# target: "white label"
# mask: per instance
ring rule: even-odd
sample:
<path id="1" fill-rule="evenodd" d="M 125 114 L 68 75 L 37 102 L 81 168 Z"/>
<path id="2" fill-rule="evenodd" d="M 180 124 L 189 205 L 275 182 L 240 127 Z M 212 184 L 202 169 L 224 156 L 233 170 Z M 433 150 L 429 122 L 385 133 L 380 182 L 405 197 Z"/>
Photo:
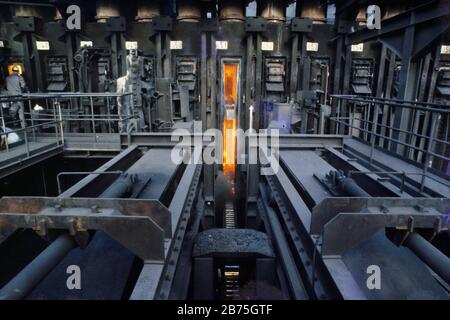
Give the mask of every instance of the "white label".
<path id="1" fill-rule="evenodd" d="M 5 47 L 4 43 L 5 42 L 0 40 L 0 48 L 4 48 Z"/>
<path id="2" fill-rule="evenodd" d="M 181 41 L 170 41 L 170 49 L 173 50 L 181 50 L 183 47 L 183 42 Z"/>
<path id="3" fill-rule="evenodd" d="M 126 41 L 125 46 L 127 51 L 128 50 L 137 50 L 138 48 L 138 42 L 136 41 Z"/>
<path id="4" fill-rule="evenodd" d="M 91 41 L 80 41 L 80 47 L 93 47 L 93 42 Z"/>
<path id="5" fill-rule="evenodd" d="M 316 52 L 318 51 L 319 45 L 317 42 L 307 42 L 306 47 L 307 51 L 311 51 Z"/>
<path id="6" fill-rule="evenodd" d="M 261 45 L 261 50 L 264 51 L 273 51 L 274 49 L 274 43 L 272 42 L 262 42 Z"/>
<path id="7" fill-rule="evenodd" d="M 227 50 L 228 48 L 228 42 L 226 41 L 216 41 L 216 49 L 219 50 Z"/>
<path id="8" fill-rule="evenodd" d="M 362 43 L 357 44 L 351 45 L 351 51 L 354 52 L 363 52 L 364 48 L 364 44 Z"/>
<path id="9" fill-rule="evenodd" d="M 442 45 L 441 48 L 441 54 L 450 54 L 450 45 Z"/>
<path id="10" fill-rule="evenodd" d="M 36 41 L 36 46 L 37 50 L 47 51 L 50 50 L 50 46 L 48 41 Z"/>

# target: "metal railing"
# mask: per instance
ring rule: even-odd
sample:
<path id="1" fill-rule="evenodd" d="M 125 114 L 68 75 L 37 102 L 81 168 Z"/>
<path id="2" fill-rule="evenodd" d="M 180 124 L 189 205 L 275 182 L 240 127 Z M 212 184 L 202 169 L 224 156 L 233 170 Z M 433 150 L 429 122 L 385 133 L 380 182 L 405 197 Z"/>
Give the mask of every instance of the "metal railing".
<path id="1" fill-rule="evenodd" d="M 24 102 L 26 99 L 22 96 L 14 96 L 2 95 L 0 98 L 0 111 L 1 129 L 0 138 L 3 146 L 4 145 L 6 152 L 10 152 L 16 146 L 24 143 L 26 156 L 29 157 L 31 153 L 31 149 L 30 144 L 34 142 L 38 142 L 38 133 L 44 129 L 50 129 L 53 133 L 54 140 L 50 141 L 58 146 L 64 144 L 64 137 L 58 110 L 53 105 L 53 108 L 48 110 L 49 114 L 47 118 L 40 121 L 35 121 L 34 114 L 31 108 L 31 104 L 28 104 L 28 108 L 27 112 L 24 110 L 17 112 L 23 112 L 24 118 L 18 120 L 12 119 L 8 119 L 5 113 L 6 109 L 10 107 L 15 103 L 20 104 L 19 108 L 26 109 Z M 12 144 L 8 141 L 10 136 L 15 135 L 21 140 Z"/>
<path id="2" fill-rule="evenodd" d="M 48 145 L 64 145 L 65 135 L 75 132 L 83 132 L 95 142 L 98 142 L 98 133 L 104 133 L 108 134 L 118 132 L 120 127 L 136 118 L 136 115 L 125 116 L 113 110 L 117 103 L 117 99 L 132 95 L 132 93 L 25 93 L 21 95 L 0 95 L 0 126 L 2 130 L 0 134 L 4 148 L 3 152 L 11 152 L 18 145 L 24 143 L 26 156 L 30 156 L 32 151 L 30 146 L 32 142 L 46 141 Z M 23 118 L 19 116 L 19 120 L 8 118 L 7 109 L 15 105 L 23 114 Z M 18 135 L 21 141 L 11 145 L 7 138 L 13 134 Z M 134 99 L 129 99 L 130 103 Z"/>
<path id="3" fill-rule="evenodd" d="M 449 177 L 448 167 L 450 160 L 449 154 L 450 150 L 450 106 L 420 102 L 347 95 L 332 95 L 331 99 L 336 101 L 337 109 L 330 119 L 334 124 L 335 134 L 342 134 L 358 138 L 370 144 L 369 163 L 372 165 L 375 148 L 383 149 L 407 159 L 422 167 L 421 191 L 423 191 L 426 178 L 431 178 L 426 172 L 431 168 L 441 175 Z M 400 115 L 403 117 L 395 119 L 396 115 Z"/>
<path id="4" fill-rule="evenodd" d="M 97 175 L 118 175 L 123 174 L 123 171 L 119 170 L 115 170 L 117 171 L 103 171 L 105 172 L 90 171 L 84 172 L 86 171 L 74 172 L 62 172 L 58 173 L 56 178 L 57 182 L 57 184 L 58 194 L 62 194 L 61 177 L 62 176 L 69 176 L 67 175 L 78 176 L 85 175 L 85 176 L 94 174 Z"/>
<path id="5" fill-rule="evenodd" d="M 347 172 L 347 177 L 350 178 L 355 175 L 360 175 L 373 174 L 382 176 L 383 175 L 389 175 L 400 176 L 400 186 L 398 187 L 401 193 L 403 193 L 405 189 L 406 178 L 409 176 L 421 176 L 421 183 L 419 188 L 420 192 L 424 192 L 424 183 L 426 178 L 433 180 L 439 183 L 443 182 L 431 176 L 426 173 L 420 172 L 416 172 L 394 171 L 357 171 L 351 170 Z M 379 180 L 383 179 L 384 180 L 390 180 L 390 176 L 386 178 L 379 178 Z M 450 188 L 450 184 L 446 185 Z"/>
<path id="6" fill-rule="evenodd" d="M 91 136 L 96 143 L 97 141 L 97 133 L 116 133 L 121 126 L 126 127 L 124 124 L 131 122 L 130 120 L 138 118 L 133 114 L 127 116 L 118 112 L 117 104 L 117 100 L 132 95 L 132 93 L 63 93 L 26 93 L 14 96 L 8 95 L 0 95 L 0 104 L 7 107 L 19 103 L 26 109 L 25 113 L 25 123 L 22 127 L 29 126 L 30 122 L 32 127 L 37 123 L 52 121 L 59 121 L 61 135 L 63 139 L 65 133 L 79 132 L 86 133 Z M 1 108 L 2 112 L 1 116 L 3 127 L 15 126 L 21 124 L 21 120 L 15 120 L 7 122 L 6 118 L 3 114 L 4 108 Z M 40 107 L 41 111 L 36 111 L 33 107 L 34 104 Z M 133 99 L 128 99 L 129 103 L 133 104 Z"/>

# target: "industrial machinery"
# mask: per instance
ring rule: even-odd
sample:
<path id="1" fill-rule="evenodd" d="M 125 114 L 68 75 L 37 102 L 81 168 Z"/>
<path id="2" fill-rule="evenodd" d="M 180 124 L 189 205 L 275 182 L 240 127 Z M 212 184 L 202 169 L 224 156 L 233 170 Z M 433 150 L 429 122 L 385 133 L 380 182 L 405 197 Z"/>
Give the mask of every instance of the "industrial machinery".
<path id="1" fill-rule="evenodd" d="M 450 300 L 450 1 L 259 0 L 255 1 L 227 0 L 142 0 L 131 2 L 98 0 L 10 1 L 0 1 L 0 299 L 164 300 L 169 299 L 229 300 L 331 300 L 402 299 Z M 27 88 L 13 94 L 8 84 L 22 77 Z"/>

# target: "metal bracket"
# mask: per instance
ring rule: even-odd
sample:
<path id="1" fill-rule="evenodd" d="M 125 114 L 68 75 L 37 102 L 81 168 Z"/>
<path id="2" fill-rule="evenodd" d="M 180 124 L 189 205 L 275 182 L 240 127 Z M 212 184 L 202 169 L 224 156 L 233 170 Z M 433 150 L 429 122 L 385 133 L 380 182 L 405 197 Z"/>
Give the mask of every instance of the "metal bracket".
<path id="1" fill-rule="evenodd" d="M 155 31 L 172 31 L 173 26 L 173 22 L 171 17 L 167 16 L 157 16 L 159 17 L 154 17 L 152 20 L 152 24 Z"/>
<path id="2" fill-rule="evenodd" d="M 125 32 L 126 30 L 126 18 L 124 17 L 110 17 L 107 19 L 106 26 L 106 30 L 112 32 Z"/>
<path id="3" fill-rule="evenodd" d="M 380 229 L 387 228 L 392 228 L 411 231 L 411 219 L 413 219 L 415 228 L 450 230 L 450 219 L 446 213 L 450 207 L 450 199 L 426 198 L 409 199 L 405 198 L 326 198 L 312 210 L 310 234 L 323 234 L 322 255 L 341 255 L 346 251 L 369 238 Z"/>
<path id="4" fill-rule="evenodd" d="M 38 234 L 45 235 L 49 229 L 67 230 L 72 234 L 83 233 L 94 230 L 102 230 L 110 236 L 143 260 L 164 260 L 165 256 L 164 246 L 165 238 L 170 238 L 172 234 L 170 211 L 157 200 L 104 199 L 92 198 L 45 198 L 23 197 L 5 197 L 0 200 L 0 243 L 16 230 L 22 228 L 35 230 Z"/>
<path id="5" fill-rule="evenodd" d="M 214 19 L 210 19 L 204 20 L 202 27 L 202 31 L 207 32 L 217 32 L 219 29 L 219 24 L 217 19 L 215 17 Z"/>
<path id="6" fill-rule="evenodd" d="M 265 18 L 259 17 L 247 17 L 245 21 L 245 31 L 248 32 L 263 32 L 267 30 L 267 21 Z"/>
<path id="7" fill-rule="evenodd" d="M 34 32 L 36 31 L 37 23 L 37 18 L 35 17 L 22 17 L 18 16 L 20 17 L 13 17 L 13 19 L 14 25 L 17 30 L 17 31 L 24 32 Z"/>
<path id="8" fill-rule="evenodd" d="M 291 24 L 291 30 L 292 32 L 296 32 L 307 33 L 312 32 L 312 26 L 313 28 L 312 20 L 308 18 L 302 18 L 296 17 L 292 19 Z"/>

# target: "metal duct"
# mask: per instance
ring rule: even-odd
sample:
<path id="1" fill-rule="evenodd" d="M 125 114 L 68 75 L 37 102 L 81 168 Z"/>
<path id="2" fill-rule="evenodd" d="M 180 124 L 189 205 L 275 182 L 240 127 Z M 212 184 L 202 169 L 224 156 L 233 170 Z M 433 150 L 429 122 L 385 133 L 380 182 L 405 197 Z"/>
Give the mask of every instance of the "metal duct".
<path id="1" fill-rule="evenodd" d="M 119 7 L 118 3 L 116 1 L 106 0 L 99 0 L 98 2 L 97 0 L 96 11 L 96 16 L 95 18 L 98 23 L 106 23 L 107 18 L 120 16 Z"/>
<path id="2" fill-rule="evenodd" d="M 201 8 L 199 4 L 199 1 L 193 0 L 178 0 L 177 3 L 177 20 L 179 21 L 194 22 L 198 22 L 201 18 Z"/>
<path id="3" fill-rule="evenodd" d="M 285 1 L 263 0 L 258 2 L 258 15 L 272 22 L 281 22 L 285 20 L 285 14 L 286 8 L 285 9 L 286 4 Z"/>
<path id="4" fill-rule="evenodd" d="M 322 24 L 326 23 L 326 6 L 321 5 L 320 1 L 314 0 L 303 0 L 301 1 L 297 1 L 297 6 L 301 5 L 300 6 L 300 17 L 304 18 L 308 18 L 312 19 L 313 23 L 316 24 Z"/>
<path id="5" fill-rule="evenodd" d="M 367 21 L 367 7 L 361 7 L 358 12 L 356 19 L 356 23 L 357 22 L 359 26 L 365 26 Z"/>
<path id="6" fill-rule="evenodd" d="M 59 21 L 63 20 L 63 18 L 60 12 L 56 7 L 55 10 L 53 18 L 54 21 Z"/>
<path id="7" fill-rule="evenodd" d="M 35 17 L 42 18 L 44 17 L 44 13 L 42 11 L 42 7 L 39 8 L 35 6 L 25 5 L 17 5 L 15 6 L 14 7 L 14 16 L 19 17 Z"/>
<path id="8" fill-rule="evenodd" d="M 160 10 L 160 2 L 157 0 L 147 1 L 149 0 L 139 0 L 137 6 L 137 14 L 135 18 L 136 22 L 148 22 L 152 21 L 153 18 L 161 15 Z"/>
<path id="9" fill-rule="evenodd" d="M 244 21 L 245 19 L 245 6 L 244 1 L 236 0 L 222 0 L 220 3 L 220 11 L 219 16 L 220 20 L 233 20 Z"/>

